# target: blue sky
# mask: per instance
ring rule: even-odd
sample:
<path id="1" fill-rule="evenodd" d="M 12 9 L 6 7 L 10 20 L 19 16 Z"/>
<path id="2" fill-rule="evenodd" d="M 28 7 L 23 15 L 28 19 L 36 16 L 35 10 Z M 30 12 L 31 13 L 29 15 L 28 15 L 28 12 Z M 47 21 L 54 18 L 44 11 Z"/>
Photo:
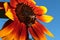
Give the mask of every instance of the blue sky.
<path id="1" fill-rule="evenodd" d="M 48 10 L 47 14 L 53 16 L 54 18 L 55 19 L 51 22 L 47 24 L 48 23 L 43 23 L 42 21 L 43 26 L 44 25 L 54 34 L 54 38 L 52 38 L 48 36 L 47 37 L 48 40 L 60 40 L 60 0 L 34 0 L 38 3 L 36 4 L 41 6 L 42 5 L 47 7 L 48 9 Z M 1 19 L 0 17 L 0 29 L 1 29 L 3 25 L 7 20 L 8 19 Z M 7 0 L 0 0 L 1 1 L 3 2 L 4 1 L 10 2 Z"/>

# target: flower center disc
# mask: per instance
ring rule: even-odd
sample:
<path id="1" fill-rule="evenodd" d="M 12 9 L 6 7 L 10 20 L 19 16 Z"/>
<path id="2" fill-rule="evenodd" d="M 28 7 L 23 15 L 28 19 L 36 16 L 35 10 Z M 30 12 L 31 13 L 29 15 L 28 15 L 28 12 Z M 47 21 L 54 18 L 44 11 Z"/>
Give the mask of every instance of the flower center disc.
<path id="1" fill-rule="evenodd" d="M 30 25 L 35 23 L 36 18 L 34 13 L 32 9 L 32 8 L 25 4 L 21 3 L 22 4 L 18 4 L 16 7 L 15 11 L 17 16 L 20 21 L 20 22 L 24 22 L 26 25 Z"/>

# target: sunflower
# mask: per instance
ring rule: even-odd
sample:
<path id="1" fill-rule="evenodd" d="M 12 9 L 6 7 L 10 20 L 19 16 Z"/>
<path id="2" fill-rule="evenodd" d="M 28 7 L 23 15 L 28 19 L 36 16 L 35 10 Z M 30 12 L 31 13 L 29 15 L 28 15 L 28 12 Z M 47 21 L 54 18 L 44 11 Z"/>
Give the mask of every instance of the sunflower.
<path id="1" fill-rule="evenodd" d="M 29 40 L 29 36 L 28 38 L 29 32 L 31 34 L 34 40 L 47 40 L 45 34 L 49 35 L 49 36 L 53 37 L 53 35 L 46 27 L 45 29 L 45 25 L 44 27 L 38 20 L 37 22 L 37 19 L 43 22 L 49 23 L 49 21 L 50 23 L 53 18 L 52 16 L 46 15 L 47 9 L 45 6 L 37 6 L 35 1 L 33 0 L 10 0 L 10 3 L 5 2 L 4 5 L 5 10 L 5 14 L 9 19 L 4 25 L 2 29 L 0 31 L 0 36 L 2 39 L 3 40 Z"/>

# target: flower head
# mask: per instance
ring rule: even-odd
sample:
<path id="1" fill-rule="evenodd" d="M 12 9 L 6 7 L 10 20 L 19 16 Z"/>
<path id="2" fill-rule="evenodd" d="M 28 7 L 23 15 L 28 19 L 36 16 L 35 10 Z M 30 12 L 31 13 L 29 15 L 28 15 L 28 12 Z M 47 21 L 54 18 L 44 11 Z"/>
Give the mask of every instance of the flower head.
<path id="1" fill-rule="evenodd" d="M 10 40 L 29 40 L 28 37 L 28 32 L 30 32 L 30 33 L 34 39 L 35 40 L 46 40 L 45 34 L 46 34 L 53 37 L 53 34 L 39 22 L 35 19 L 37 19 L 42 20 L 40 21 L 48 23 L 54 18 L 52 16 L 46 15 L 47 9 L 45 6 L 37 6 L 35 1 L 33 0 L 10 0 L 10 3 L 5 2 L 4 5 L 5 10 L 5 14 L 9 19 L 5 24 L 0 32 L 0 38 L 1 36 L 3 40 L 7 40 L 5 39 Z"/>

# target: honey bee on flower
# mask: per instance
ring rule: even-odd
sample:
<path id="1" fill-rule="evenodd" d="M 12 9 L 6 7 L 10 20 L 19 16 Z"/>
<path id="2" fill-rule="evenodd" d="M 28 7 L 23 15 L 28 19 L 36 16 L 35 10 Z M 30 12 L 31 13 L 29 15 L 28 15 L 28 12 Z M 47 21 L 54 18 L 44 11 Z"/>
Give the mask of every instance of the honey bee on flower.
<path id="1" fill-rule="evenodd" d="M 48 23 L 52 21 L 53 17 L 48 15 L 46 15 L 47 9 L 45 6 L 37 6 L 35 1 L 33 0 L 10 0 L 10 3 L 5 2 L 4 5 L 5 10 L 5 14 L 9 19 L 4 25 L 2 29 L 0 31 L 0 36 L 2 39 L 3 40 L 29 40 L 28 34 L 29 36 L 28 32 L 31 34 L 34 39 L 35 40 L 47 40 L 45 34 L 49 35 L 49 36 L 53 37 L 53 34 L 46 28 L 44 27 L 46 26 L 44 26 L 39 22 L 36 20 L 38 19 L 43 22 L 44 22 Z"/>

